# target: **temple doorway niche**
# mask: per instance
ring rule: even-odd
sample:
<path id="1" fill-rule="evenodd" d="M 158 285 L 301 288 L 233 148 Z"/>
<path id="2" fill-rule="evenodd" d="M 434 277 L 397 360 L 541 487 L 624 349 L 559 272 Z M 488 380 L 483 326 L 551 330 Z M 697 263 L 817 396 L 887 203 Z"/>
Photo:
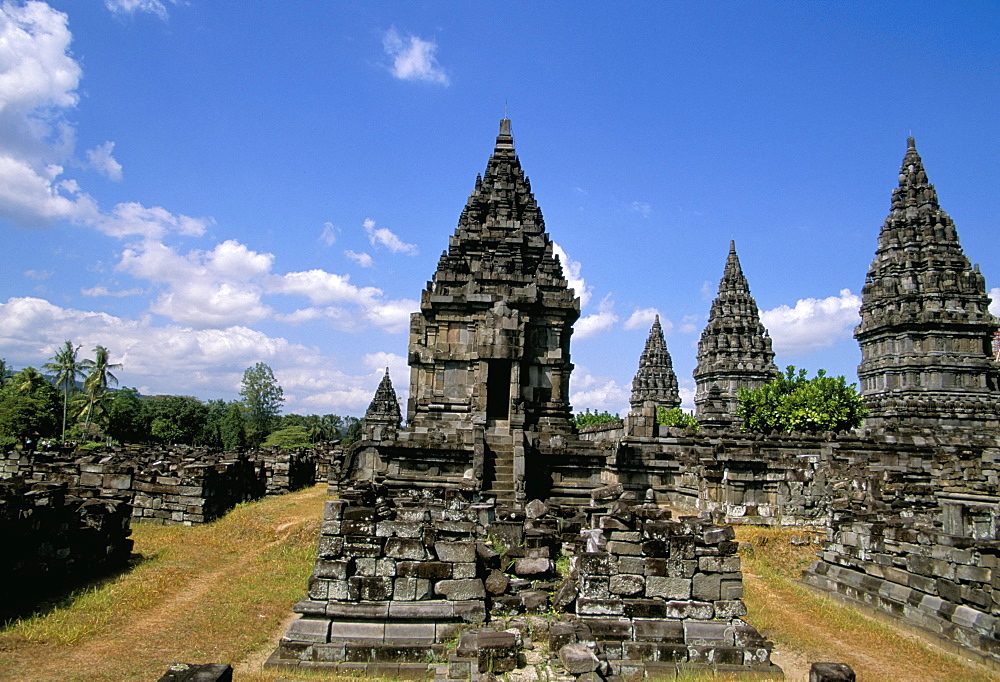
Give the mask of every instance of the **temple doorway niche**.
<path id="1" fill-rule="evenodd" d="M 512 361 L 505 359 L 491 359 L 487 361 L 486 402 L 486 416 L 489 421 L 508 420 L 510 416 L 510 405 Z"/>

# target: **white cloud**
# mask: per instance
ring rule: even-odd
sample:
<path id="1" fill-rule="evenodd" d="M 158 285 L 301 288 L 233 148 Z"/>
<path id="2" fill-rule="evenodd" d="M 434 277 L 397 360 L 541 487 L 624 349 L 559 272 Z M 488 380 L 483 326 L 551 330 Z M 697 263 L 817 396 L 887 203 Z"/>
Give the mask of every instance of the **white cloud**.
<path id="1" fill-rule="evenodd" d="M 591 374 L 588 368 L 579 366 L 572 372 L 570 384 L 570 396 L 574 413 L 582 412 L 587 409 L 594 411 L 605 411 L 623 416 L 628 413 L 631 386 L 622 386 L 613 379 L 606 377 L 597 377 Z"/>
<path id="2" fill-rule="evenodd" d="M 328 246 L 332 246 L 336 242 L 338 230 L 330 221 L 324 223 L 322 232 L 319 239 Z"/>
<path id="3" fill-rule="evenodd" d="M 630 205 L 632 210 L 643 216 L 641 217 L 648 218 L 652 213 L 652 208 L 650 204 L 646 202 L 634 201 Z"/>
<path id="4" fill-rule="evenodd" d="M 144 290 L 141 288 L 134 288 L 123 290 L 112 291 L 103 286 L 98 285 L 93 287 L 81 290 L 81 294 L 88 297 L 128 297 L 142 294 Z"/>
<path id="5" fill-rule="evenodd" d="M 82 345 L 84 355 L 97 344 L 110 349 L 112 361 L 125 364 L 118 374 L 122 385 L 139 387 L 143 392 L 193 395 L 236 399 L 243 370 L 260 360 L 272 367 L 285 392 L 287 411 L 363 415 L 382 374 L 370 368 L 358 375 L 337 369 L 335 361 L 312 348 L 241 326 L 200 330 L 178 325 L 154 326 L 148 318 L 132 320 L 102 313 L 60 307 L 42 299 L 23 297 L 0 303 L 0 356 L 19 366 L 39 366 L 50 359 L 67 338 Z M 391 360 L 394 374 L 399 361 Z"/>
<path id="6" fill-rule="evenodd" d="M 375 228 L 376 222 L 370 218 L 364 220 L 363 225 L 372 246 L 380 245 L 384 246 L 394 253 L 404 253 L 410 255 L 415 255 L 419 252 L 416 245 L 403 242 L 400 238 L 387 228 Z"/>
<path id="7" fill-rule="evenodd" d="M 642 329 L 650 329 L 659 311 L 655 308 L 636 309 L 623 325 L 623 328 L 627 330 Z M 669 334 L 673 328 L 673 323 L 667 318 L 661 315 L 660 320 L 661 327 L 665 335 Z"/>
<path id="8" fill-rule="evenodd" d="M 770 333 L 775 351 L 783 355 L 800 355 L 831 346 L 840 338 L 850 337 L 854 327 L 859 321 L 860 298 L 848 289 L 842 289 L 838 296 L 831 296 L 824 299 L 807 298 L 798 300 L 794 307 L 783 305 L 761 313 L 761 320 Z"/>
<path id="9" fill-rule="evenodd" d="M 364 252 L 358 253 L 351 250 L 345 250 L 344 252 L 345 256 L 359 264 L 361 267 L 368 268 L 373 267 L 373 259 L 368 253 Z"/>
<path id="10" fill-rule="evenodd" d="M 411 299 L 401 299 L 374 305 L 365 311 L 365 317 L 370 323 L 391 333 L 398 333 L 409 329 L 410 314 L 419 310 L 419 302 Z"/>
<path id="11" fill-rule="evenodd" d="M 614 303 L 609 293 L 599 304 L 599 312 L 580 318 L 574 326 L 574 338 L 583 339 L 594 336 L 603 332 L 610 330 L 619 319 L 614 312 Z"/>
<path id="12" fill-rule="evenodd" d="M 1000 288 L 995 287 L 990 289 L 989 294 L 992 299 L 992 301 L 989 307 L 989 312 L 996 316 L 1000 317 Z"/>
<path id="13" fill-rule="evenodd" d="M 572 260 L 566 252 L 556 242 L 552 242 L 553 252 L 559 259 L 562 265 L 564 276 L 567 280 L 568 284 L 574 291 L 581 301 L 581 307 L 585 307 L 589 302 L 592 296 L 592 288 L 587 286 L 584 279 L 581 274 L 582 264 L 579 262 Z"/>
<path id="14" fill-rule="evenodd" d="M 64 220 L 98 229 L 108 235 L 120 237 L 136 235 L 151 237 L 173 232 L 197 236 L 204 232 L 206 221 L 172 214 L 161 208 L 146 208 L 137 203 L 120 203 L 108 214 L 102 214 L 95 200 L 73 179 L 64 176 L 64 166 L 81 166 L 72 157 L 76 132 L 64 115 L 78 103 L 77 89 L 82 73 L 79 64 L 70 56 L 69 48 L 72 37 L 67 24 L 67 16 L 42 2 L 29 2 L 19 6 L 9 2 L 0 6 L 0 218 L 24 227 L 42 227 Z M 121 168 L 111 155 L 114 143 L 108 142 L 87 152 L 88 164 L 115 179 L 121 174 Z"/>
<path id="15" fill-rule="evenodd" d="M 206 219 L 193 218 L 185 215 L 175 215 L 160 207 L 147 207 L 135 202 L 124 202 L 116 205 L 111 213 L 102 215 L 93 221 L 94 226 L 104 234 L 116 237 L 140 236 L 149 239 L 158 239 L 169 233 L 175 233 L 187 236 L 201 236 L 213 221 Z"/>
<path id="16" fill-rule="evenodd" d="M 681 407 L 683 410 L 692 411 L 695 409 L 695 404 L 694 400 L 696 391 L 694 387 L 690 385 L 680 385 L 678 390 L 681 401 Z"/>
<path id="17" fill-rule="evenodd" d="M 306 296 L 314 304 L 324 304 L 349 302 L 367 306 L 373 305 L 376 298 L 382 295 L 382 290 L 374 287 L 357 287 L 349 283 L 349 275 L 340 275 L 316 269 L 308 271 L 288 273 L 273 280 L 272 290 L 280 293 Z"/>
<path id="18" fill-rule="evenodd" d="M 54 274 L 52 271 L 42 270 L 38 270 L 30 269 L 23 272 L 24 276 L 30 279 L 39 280 L 44 280 L 50 278 Z"/>
<path id="19" fill-rule="evenodd" d="M 154 14 L 164 21 L 168 18 L 167 8 L 161 0 L 105 0 L 105 4 L 106 8 L 116 15 L 123 16 L 127 16 L 142 12 Z M 170 0 L 173 4 L 177 4 L 177 0 Z"/>
<path id="20" fill-rule="evenodd" d="M 113 158 L 112 153 L 115 143 L 107 140 L 104 144 L 87 151 L 86 154 L 90 167 L 114 181 L 121 181 L 123 176 L 121 164 Z"/>
<path id="21" fill-rule="evenodd" d="M 678 331 L 683 334 L 689 334 L 697 332 L 699 323 L 701 322 L 703 318 L 697 315 L 687 315 L 682 317 L 681 324 Z"/>
<path id="22" fill-rule="evenodd" d="M 403 36 L 394 28 L 390 28 L 383 37 L 384 52 L 394 60 L 390 70 L 394 77 L 403 80 L 421 81 L 445 86 L 449 85 L 449 79 L 435 57 L 438 44 L 410 35 Z"/>

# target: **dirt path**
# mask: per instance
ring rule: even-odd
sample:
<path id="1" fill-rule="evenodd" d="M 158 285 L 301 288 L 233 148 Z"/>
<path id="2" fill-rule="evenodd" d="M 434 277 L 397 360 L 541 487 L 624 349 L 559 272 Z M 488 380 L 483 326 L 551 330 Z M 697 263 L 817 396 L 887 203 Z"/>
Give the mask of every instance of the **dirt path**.
<path id="1" fill-rule="evenodd" d="M 744 570 L 744 586 L 762 595 L 780 615 L 781 632 L 796 633 L 797 638 L 818 642 L 814 647 L 793 649 L 777 643 L 771 659 L 783 669 L 789 682 L 808 682 L 810 663 L 819 661 L 842 662 L 852 666 L 859 680 L 872 681 L 877 680 L 919 682 L 940 682 L 944 680 L 965 680 L 978 673 L 980 679 L 990 679 L 990 673 L 985 667 L 954 657 L 954 665 L 948 670 L 929 670 L 914 659 L 910 651 L 879 647 L 867 638 L 849 630 L 833 631 L 818 624 L 811 614 L 800 608 L 796 600 L 778 590 L 773 589 L 759 576 Z M 901 637 L 930 647 L 927 642 L 903 631 L 895 630 Z M 945 656 L 952 656 L 947 651 L 939 650 Z M 752 622 L 752 612 L 748 619 Z"/>
<path id="2" fill-rule="evenodd" d="M 216 597 L 220 586 L 237 582 L 246 568 L 275 546 L 284 542 L 304 524 L 321 517 L 320 493 L 308 492 L 299 497 L 285 496 L 287 504 L 276 511 L 274 520 L 265 526 L 273 533 L 273 539 L 249 546 L 235 558 L 229 553 L 220 553 L 218 564 L 210 560 L 210 546 L 184 572 L 189 575 L 179 579 L 162 592 L 155 606 L 137 612 L 123 625 L 93 635 L 78 643 L 62 646 L 47 643 L 5 642 L 0 655 L 0 680 L 122 680 L 120 671 L 141 669 L 147 672 L 141 678 L 125 673 L 130 679 L 156 679 L 167 670 L 162 661 L 189 662 L 190 655 L 183 652 L 193 650 L 191 622 L 198 617 L 199 606 Z M 249 605 L 232 604 L 236 608 L 255 608 Z M 247 617 L 257 617 L 255 611 Z"/>

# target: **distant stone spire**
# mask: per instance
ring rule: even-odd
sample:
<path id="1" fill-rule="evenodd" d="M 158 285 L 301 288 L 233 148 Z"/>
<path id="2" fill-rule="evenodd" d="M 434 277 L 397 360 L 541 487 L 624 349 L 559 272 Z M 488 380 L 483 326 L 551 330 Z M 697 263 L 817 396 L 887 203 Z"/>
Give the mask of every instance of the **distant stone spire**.
<path id="1" fill-rule="evenodd" d="M 698 347 L 697 365 L 694 374 L 696 385 L 696 416 L 702 421 L 709 418 L 709 410 L 714 420 L 724 413 L 734 420 L 737 403 L 736 394 L 738 388 L 756 388 L 778 376 L 770 338 L 760 319 L 759 312 L 736 253 L 735 242 L 731 241 L 728 255 L 716 298 L 712 303 L 708 322 L 701 336 Z"/>
<path id="2" fill-rule="evenodd" d="M 392 385 L 387 367 L 384 375 L 367 410 L 363 419 L 362 436 L 363 440 L 389 440 L 395 437 L 401 423 L 401 414 L 396 393 Z"/>
<path id="3" fill-rule="evenodd" d="M 639 361 L 639 369 L 632 382 L 631 404 L 633 411 L 639 411 L 646 402 L 655 403 L 657 407 L 662 406 L 669 408 L 679 407 L 681 401 L 679 396 L 678 383 L 672 364 L 672 360 L 667 348 L 658 314 L 655 319 Z"/>
<path id="4" fill-rule="evenodd" d="M 895 422 L 901 425 L 926 426 L 938 424 L 996 425 L 998 413 L 997 368 L 989 347 L 998 322 L 987 310 L 990 302 L 983 277 L 963 253 L 952 218 L 940 208 L 934 185 L 929 182 L 913 137 L 909 137 L 899 176 L 899 185 L 892 193 L 891 208 L 879 234 L 877 250 L 862 290 L 861 322 L 854 331 L 863 355 L 858 370 L 862 393 L 869 408 L 869 426 Z"/>

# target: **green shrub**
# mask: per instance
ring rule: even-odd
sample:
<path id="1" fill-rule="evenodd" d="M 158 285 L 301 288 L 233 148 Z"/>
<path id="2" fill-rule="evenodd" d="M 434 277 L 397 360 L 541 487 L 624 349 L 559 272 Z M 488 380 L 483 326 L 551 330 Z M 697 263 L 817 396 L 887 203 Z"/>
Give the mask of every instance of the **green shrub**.
<path id="1" fill-rule="evenodd" d="M 738 389 L 737 395 L 738 401 L 737 413 L 747 430 L 765 432 L 775 430 L 787 432 L 796 431 L 818 432 L 848 430 L 859 426 L 868 412 L 861 397 L 857 392 L 855 384 L 848 385 L 844 376 L 827 377 L 824 370 L 819 370 L 815 378 L 807 379 L 805 369 L 797 370 L 792 366 L 787 366 L 785 374 L 757 389 Z"/>
<path id="2" fill-rule="evenodd" d="M 657 410 L 657 423 L 662 426 L 685 428 L 691 428 L 697 431 L 699 427 L 698 421 L 694 416 L 683 411 L 679 408 L 667 408 L 661 405 Z"/>
<path id="3" fill-rule="evenodd" d="M 573 422 L 578 429 L 597 424 L 611 423 L 621 419 L 617 413 L 613 415 L 606 411 L 602 412 L 591 412 L 589 408 L 582 413 L 579 413 L 572 418 Z"/>

